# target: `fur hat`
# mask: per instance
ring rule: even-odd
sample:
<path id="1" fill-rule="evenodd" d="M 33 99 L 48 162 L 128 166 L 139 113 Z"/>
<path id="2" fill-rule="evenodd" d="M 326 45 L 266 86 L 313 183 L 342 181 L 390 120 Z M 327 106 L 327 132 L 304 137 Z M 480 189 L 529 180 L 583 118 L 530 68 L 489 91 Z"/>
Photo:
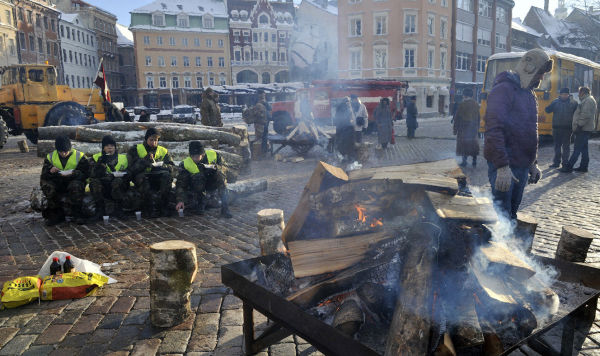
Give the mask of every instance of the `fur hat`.
<path id="1" fill-rule="evenodd" d="M 565 88 L 567 87 L 563 88 L 562 88 L 559 93 L 562 94 L 570 94 L 570 92 L 569 88 Z"/>
<path id="2" fill-rule="evenodd" d="M 116 149 L 116 142 L 112 136 L 108 135 L 107 135 L 102 138 L 102 150 L 104 150 L 105 146 L 109 145 L 113 145 Z"/>
<path id="3" fill-rule="evenodd" d="M 62 152 L 66 152 L 71 150 L 71 141 L 67 136 L 61 135 L 62 136 L 58 136 L 55 140 L 55 147 L 57 151 Z"/>
<path id="4" fill-rule="evenodd" d="M 534 78 L 540 73 L 545 73 L 551 71 L 553 63 L 551 59 L 546 52 L 539 48 L 535 48 L 525 53 L 516 65 L 515 72 L 518 73 L 522 88 L 534 88 L 538 86 L 540 82 L 534 82 Z"/>
<path id="5" fill-rule="evenodd" d="M 200 141 L 191 141 L 189 145 L 189 152 L 190 156 L 203 154 L 205 151 L 204 147 Z"/>
<path id="6" fill-rule="evenodd" d="M 159 136 L 160 138 L 160 134 L 159 131 L 155 128 L 148 128 L 145 134 L 144 142 L 145 141 L 149 140 L 147 139 L 153 136 Z"/>

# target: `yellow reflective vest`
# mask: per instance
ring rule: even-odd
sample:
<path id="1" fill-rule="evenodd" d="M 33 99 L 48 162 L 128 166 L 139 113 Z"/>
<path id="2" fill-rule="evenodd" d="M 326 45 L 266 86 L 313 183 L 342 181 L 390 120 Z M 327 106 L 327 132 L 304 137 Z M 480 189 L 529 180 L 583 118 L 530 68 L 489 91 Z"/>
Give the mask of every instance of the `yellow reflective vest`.
<path id="1" fill-rule="evenodd" d="M 158 145 L 156 151 L 154 158 L 155 161 L 162 161 L 167 154 L 168 154 L 168 151 L 165 147 Z M 138 156 L 143 159 L 143 158 L 147 156 L 147 151 L 144 145 L 142 144 L 138 144 L 136 148 L 137 150 Z M 153 169 L 151 167 L 147 168 L 146 167 L 146 172 L 149 172 Z"/>
<path id="2" fill-rule="evenodd" d="M 71 154 L 69 157 L 65 166 L 62 165 L 59 154 L 57 150 L 55 150 L 51 153 L 47 154 L 48 161 L 52 163 L 52 165 L 60 170 L 72 170 L 76 168 L 80 160 L 84 155 L 83 153 L 75 150 L 76 149 L 71 149 Z"/>
<path id="3" fill-rule="evenodd" d="M 118 160 L 116 165 L 115 166 L 115 171 L 122 171 L 126 170 L 128 166 L 128 162 L 127 158 L 125 154 L 118 154 Z M 99 159 L 102 155 L 102 153 L 97 153 L 92 156 L 96 163 Z M 108 165 L 106 165 L 106 169 L 108 173 L 112 173 L 112 171 Z"/>
<path id="4" fill-rule="evenodd" d="M 184 163 L 184 167 L 191 175 L 196 174 L 200 172 L 197 165 L 193 160 L 192 158 L 188 156 L 183 162 Z M 205 152 L 207 159 L 208 164 L 215 164 L 217 160 L 217 153 L 213 150 L 205 150 Z"/>

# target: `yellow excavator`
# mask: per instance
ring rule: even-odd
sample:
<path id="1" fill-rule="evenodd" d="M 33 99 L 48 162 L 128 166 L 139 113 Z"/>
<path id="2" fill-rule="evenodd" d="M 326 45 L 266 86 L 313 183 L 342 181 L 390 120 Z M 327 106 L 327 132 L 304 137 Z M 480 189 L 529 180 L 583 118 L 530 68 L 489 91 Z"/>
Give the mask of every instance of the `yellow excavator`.
<path id="1" fill-rule="evenodd" d="M 104 120 L 103 99 L 97 90 L 71 88 L 66 85 L 58 85 L 56 68 L 52 65 L 36 64 L 20 64 L 0 67 L 0 74 L 2 81 L 0 88 L 0 148 L 4 145 L 9 134 L 14 135 L 24 134 L 33 143 L 37 143 L 37 128 L 45 126 L 76 125 L 88 124 L 94 120 Z"/>

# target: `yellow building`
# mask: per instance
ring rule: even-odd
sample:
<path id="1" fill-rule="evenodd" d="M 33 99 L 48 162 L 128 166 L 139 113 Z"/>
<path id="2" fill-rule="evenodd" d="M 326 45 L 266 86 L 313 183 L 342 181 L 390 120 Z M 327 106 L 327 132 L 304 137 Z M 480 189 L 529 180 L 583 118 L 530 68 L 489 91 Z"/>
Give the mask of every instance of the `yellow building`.
<path id="1" fill-rule="evenodd" d="M 19 63 L 17 51 L 16 28 L 13 15 L 14 5 L 8 1 L 4 0 L 0 0 L 0 66 L 15 64 Z"/>
<path id="2" fill-rule="evenodd" d="M 231 84 L 231 73 L 229 51 L 228 21 L 225 1 L 199 0 L 192 6 L 190 1 L 175 0 L 168 2 L 156 1 L 132 11 L 130 29 L 133 33 L 136 62 L 139 102 L 148 107 L 170 108 L 172 100 L 174 105 L 184 104 L 199 105 L 203 89 L 212 86 Z"/>

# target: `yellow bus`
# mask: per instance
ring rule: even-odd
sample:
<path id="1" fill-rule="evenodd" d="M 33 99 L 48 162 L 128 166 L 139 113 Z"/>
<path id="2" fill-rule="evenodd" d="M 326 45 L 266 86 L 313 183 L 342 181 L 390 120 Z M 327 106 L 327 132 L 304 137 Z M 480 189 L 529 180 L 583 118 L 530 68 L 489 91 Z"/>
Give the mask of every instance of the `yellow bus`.
<path id="1" fill-rule="evenodd" d="M 596 63 L 584 58 L 562 52 L 545 50 L 553 61 L 553 67 L 551 72 L 546 73 L 535 93 L 538 100 L 538 130 L 540 135 L 551 135 L 553 114 L 546 113 L 545 109 L 552 101 L 558 97 L 561 88 L 569 88 L 571 94 L 577 101 L 578 97 L 578 87 L 583 86 L 588 86 L 597 102 L 600 98 L 600 64 Z M 482 98 L 480 112 L 482 118 L 480 132 L 484 132 L 484 120 L 486 108 L 487 95 L 491 90 L 497 75 L 503 71 L 514 70 L 519 59 L 523 56 L 525 52 L 512 52 L 508 53 L 499 53 L 491 56 L 487 62 L 481 98 Z"/>

